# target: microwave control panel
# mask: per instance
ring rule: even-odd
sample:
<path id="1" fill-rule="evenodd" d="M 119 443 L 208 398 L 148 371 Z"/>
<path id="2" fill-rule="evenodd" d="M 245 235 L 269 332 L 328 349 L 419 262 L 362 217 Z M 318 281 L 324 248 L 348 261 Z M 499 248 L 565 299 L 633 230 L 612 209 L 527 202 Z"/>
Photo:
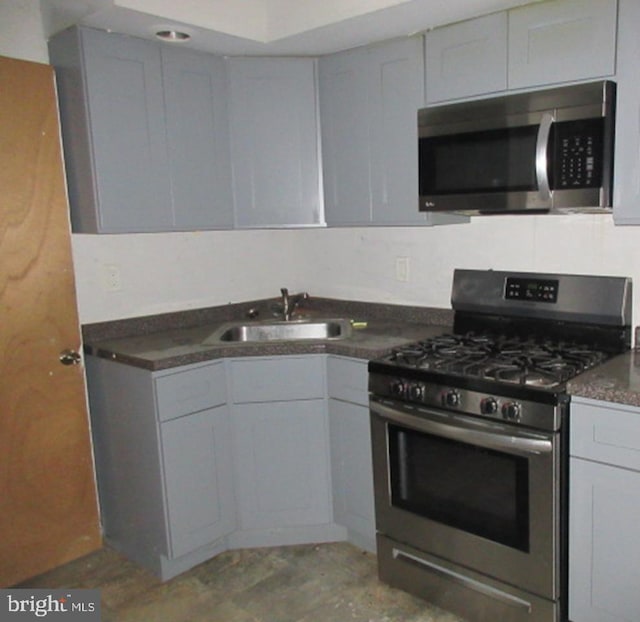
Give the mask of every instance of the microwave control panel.
<path id="1" fill-rule="evenodd" d="M 603 143 L 604 122 L 602 118 L 561 122 L 554 124 L 554 134 L 552 143 L 554 147 L 552 178 L 552 188 L 560 190 L 599 187 L 602 181 Z"/>

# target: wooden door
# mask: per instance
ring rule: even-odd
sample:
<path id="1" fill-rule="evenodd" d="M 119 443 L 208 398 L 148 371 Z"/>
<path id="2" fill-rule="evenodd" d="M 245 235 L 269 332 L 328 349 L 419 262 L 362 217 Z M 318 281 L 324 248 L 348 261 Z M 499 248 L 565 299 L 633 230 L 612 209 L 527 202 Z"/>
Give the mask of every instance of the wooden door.
<path id="1" fill-rule="evenodd" d="M 11 585 L 87 553 L 101 546 L 82 364 L 61 365 L 60 354 L 64 349 L 79 351 L 81 346 L 75 295 L 66 194 L 60 149 L 59 128 L 52 70 L 50 66 L 0 57 L 0 187 L 2 194 L 0 218 L 0 587 Z"/>

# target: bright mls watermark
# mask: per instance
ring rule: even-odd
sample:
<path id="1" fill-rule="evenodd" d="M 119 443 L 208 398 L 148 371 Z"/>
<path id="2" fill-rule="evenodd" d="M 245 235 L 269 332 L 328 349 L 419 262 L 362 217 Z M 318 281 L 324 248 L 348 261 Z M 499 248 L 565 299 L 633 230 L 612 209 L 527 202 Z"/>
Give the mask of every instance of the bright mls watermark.
<path id="1" fill-rule="evenodd" d="M 16 622 L 42 620 L 49 622 L 100 622 L 100 594 L 98 589 L 34 589 L 17 588 L 13 589 L 0 589 L 0 622 Z"/>

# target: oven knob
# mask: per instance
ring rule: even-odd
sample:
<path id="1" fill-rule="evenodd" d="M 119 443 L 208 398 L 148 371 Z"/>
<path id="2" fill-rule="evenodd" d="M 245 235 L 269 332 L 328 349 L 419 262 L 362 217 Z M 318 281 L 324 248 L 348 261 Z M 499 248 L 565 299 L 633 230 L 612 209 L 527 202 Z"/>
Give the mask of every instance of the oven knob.
<path id="1" fill-rule="evenodd" d="M 498 410 L 498 403 L 495 398 L 491 397 L 486 397 L 481 400 L 480 405 L 480 410 L 481 414 L 490 415 L 496 414 Z"/>
<path id="2" fill-rule="evenodd" d="M 520 421 L 521 417 L 521 407 L 519 403 L 515 402 L 506 402 L 502 407 L 502 414 L 505 419 L 516 422 Z"/>
<path id="3" fill-rule="evenodd" d="M 425 391 L 424 385 L 418 384 L 411 384 L 408 390 L 409 398 L 413 400 L 419 401 L 423 400 Z"/>
<path id="4" fill-rule="evenodd" d="M 390 385 L 389 389 L 392 396 L 403 397 L 405 392 L 405 387 L 404 383 L 400 380 L 394 380 Z"/>
<path id="5" fill-rule="evenodd" d="M 455 407 L 459 406 L 460 402 L 460 395 L 456 390 L 451 390 L 445 392 L 442 396 L 442 402 L 444 406 Z"/>

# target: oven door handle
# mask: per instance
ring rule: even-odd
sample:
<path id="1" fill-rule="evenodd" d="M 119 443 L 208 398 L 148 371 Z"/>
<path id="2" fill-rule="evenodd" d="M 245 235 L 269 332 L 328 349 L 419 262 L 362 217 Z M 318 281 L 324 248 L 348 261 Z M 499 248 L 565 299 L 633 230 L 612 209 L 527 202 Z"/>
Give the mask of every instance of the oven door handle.
<path id="1" fill-rule="evenodd" d="M 502 430 L 489 432 L 478 429 L 479 426 L 465 427 L 455 424 L 442 423 L 414 415 L 404 413 L 399 410 L 372 400 L 370 404 L 370 411 L 386 420 L 420 431 L 434 434 L 449 439 L 494 450 L 527 455 L 535 455 L 552 453 L 553 447 L 552 440 L 544 438 L 535 438 L 530 435 L 526 435 L 510 433 L 505 434 Z"/>

